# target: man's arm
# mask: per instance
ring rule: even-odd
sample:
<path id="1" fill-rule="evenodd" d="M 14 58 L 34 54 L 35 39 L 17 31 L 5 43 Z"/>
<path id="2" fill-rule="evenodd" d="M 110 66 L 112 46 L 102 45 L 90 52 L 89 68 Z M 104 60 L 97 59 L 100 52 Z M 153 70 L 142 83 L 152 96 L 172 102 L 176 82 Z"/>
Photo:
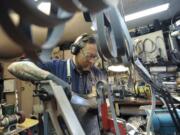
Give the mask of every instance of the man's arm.
<path id="1" fill-rule="evenodd" d="M 64 67 L 63 64 L 64 62 L 61 60 L 52 60 L 52 61 L 40 63 L 37 64 L 37 66 L 45 70 L 50 72 L 55 75 L 59 77 L 58 72 L 59 74 L 61 70 L 62 71 Z"/>
<path id="2" fill-rule="evenodd" d="M 29 61 L 22 61 L 18 62 L 13 62 L 13 63 L 9 65 L 8 70 L 10 73 L 19 78 L 23 80 L 32 81 L 46 80 L 50 73 L 44 70 L 43 70 L 35 65 L 35 64 Z"/>
<path id="3" fill-rule="evenodd" d="M 50 72 L 54 71 L 54 64 L 53 59 L 52 61 L 46 62 L 41 62 L 37 63 L 37 66 L 45 70 Z"/>
<path id="4" fill-rule="evenodd" d="M 32 81 L 30 82 L 45 80 L 51 80 L 57 84 L 57 85 L 61 85 L 65 91 L 67 96 L 68 96 L 69 99 L 71 96 L 71 92 L 69 84 L 64 81 L 61 79 L 52 74 L 51 73 L 40 68 L 33 63 L 29 61 L 22 61 L 20 62 L 15 62 L 11 64 L 8 68 L 8 71 L 15 76 L 20 79 L 27 81 Z"/>

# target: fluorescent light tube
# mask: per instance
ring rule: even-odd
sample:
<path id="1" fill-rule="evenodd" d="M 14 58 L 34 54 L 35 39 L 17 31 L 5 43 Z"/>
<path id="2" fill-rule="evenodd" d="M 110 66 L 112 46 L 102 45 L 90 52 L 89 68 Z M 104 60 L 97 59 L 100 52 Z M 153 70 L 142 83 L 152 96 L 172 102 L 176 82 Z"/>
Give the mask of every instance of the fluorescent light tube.
<path id="1" fill-rule="evenodd" d="M 125 20 L 126 22 L 140 18 L 154 14 L 159 13 L 165 11 L 169 8 L 169 3 L 166 3 L 155 7 L 140 11 L 130 14 L 125 16 Z"/>

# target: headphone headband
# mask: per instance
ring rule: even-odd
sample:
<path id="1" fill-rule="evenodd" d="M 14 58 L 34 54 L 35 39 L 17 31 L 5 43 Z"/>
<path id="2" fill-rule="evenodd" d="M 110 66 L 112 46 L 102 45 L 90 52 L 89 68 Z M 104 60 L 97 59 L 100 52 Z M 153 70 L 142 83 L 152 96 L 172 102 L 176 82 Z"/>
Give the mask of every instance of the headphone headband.
<path id="1" fill-rule="evenodd" d="M 83 42 L 84 37 L 85 38 L 90 36 L 86 33 L 83 34 L 76 38 L 75 42 L 72 44 L 79 44 L 82 40 Z"/>
<path id="2" fill-rule="evenodd" d="M 85 41 L 86 43 L 89 38 L 91 36 L 86 33 L 85 33 L 81 35 L 80 35 L 71 46 L 70 50 L 71 48 L 71 53 L 75 55 L 77 55 L 79 53 L 80 49 L 82 49 L 84 45 Z"/>

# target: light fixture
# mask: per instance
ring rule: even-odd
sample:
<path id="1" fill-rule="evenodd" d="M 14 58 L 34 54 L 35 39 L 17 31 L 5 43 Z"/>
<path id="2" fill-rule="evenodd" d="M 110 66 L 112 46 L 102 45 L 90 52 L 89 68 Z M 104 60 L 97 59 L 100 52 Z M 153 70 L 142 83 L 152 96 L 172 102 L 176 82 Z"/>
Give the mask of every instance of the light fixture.
<path id="1" fill-rule="evenodd" d="M 159 13 L 165 11 L 169 8 L 169 3 L 167 3 L 154 7 L 144 10 L 140 11 L 130 14 L 129 14 L 125 16 L 125 20 L 126 22 L 134 20 L 140 18 L 154 14 Z"/>
<path id="2" fill-rule="evenodd" d="M 42 2 L 38 5 L 38 9 L 42 11 L 44 13 L 48 15 L 49 15 L 50 11 L 50 9 L 51 3 L 49 2 Z"/>
<path id="3" fill-rule="evenodd" d="M 112 65 L 108 67 L 109 72 L 110 71 L 117 72 L 124 72 L 129 71 L 129 68 L 124 66 L 125 65 Z"/>

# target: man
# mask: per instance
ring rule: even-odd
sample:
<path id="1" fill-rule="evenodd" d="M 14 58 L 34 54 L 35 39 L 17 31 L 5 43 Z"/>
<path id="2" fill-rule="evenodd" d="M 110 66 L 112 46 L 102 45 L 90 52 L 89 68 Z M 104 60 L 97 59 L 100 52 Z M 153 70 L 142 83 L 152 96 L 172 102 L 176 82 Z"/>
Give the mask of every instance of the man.
<path id="1" fill-rule="evenodd" d="M 71 46 L 71 53 L 74 55 L 72 59 L 67 61 L 61 60 L 54 60 L 50 62 L 44 63 L 40 66 L 42 68 L 52 73 L 63 80 L 69 83 L 73 92 L 89 100 L 94 102 L 94 101 L 96 94 L 95 89 L 95 85 L 97 81 L 103 79 L 103 76 L 101 71 L 94 66 L 94 64 L 97 58 L 97 50 L 95 37 L 92 35 L 84 34 L 80 36 L 79 36 Z M 100 134 L 98 129 L 98 125 L 97 116 L 88 110 L 93 110 L 81 107 L 74 107 L 74 109 L 79 119 L 84 130 L 87 135 L 96 135 Z"/>

